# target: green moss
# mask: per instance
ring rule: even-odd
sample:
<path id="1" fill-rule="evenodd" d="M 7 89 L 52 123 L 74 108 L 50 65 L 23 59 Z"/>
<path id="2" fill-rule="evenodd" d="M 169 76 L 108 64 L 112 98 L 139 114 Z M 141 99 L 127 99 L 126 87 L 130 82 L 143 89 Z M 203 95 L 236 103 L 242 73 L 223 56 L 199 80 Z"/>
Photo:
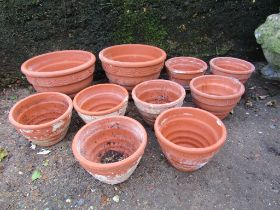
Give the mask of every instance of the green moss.
<path id="1" fill-rule="evenodd" d="M 273 14 L 267 17 L 267 18 L 264 24 L 260 25 L 255 31 L 255 36 L 258 43 L 262 45 L 262 47 L 273 52 L 280 53 L 280 13 L 278 14 Z"/>
<path id="2" fill-rule="evenodd" d="M 164 26 L 161 24 L 159 15 L 150 8 L 145 6 L 145 1 L 140 2 L 133 0 L 126 0 L 122 6 L 121 14 L 119 17 L 118 23 L 116 25 L 116 29 L 113 34 L 113 39 L 115 43 L 144 43 L 158 46 L 164 48 L 166 47 L 166 40 L 167 32 Z M 139 6 L 135 9 L 135 4 Z"/>

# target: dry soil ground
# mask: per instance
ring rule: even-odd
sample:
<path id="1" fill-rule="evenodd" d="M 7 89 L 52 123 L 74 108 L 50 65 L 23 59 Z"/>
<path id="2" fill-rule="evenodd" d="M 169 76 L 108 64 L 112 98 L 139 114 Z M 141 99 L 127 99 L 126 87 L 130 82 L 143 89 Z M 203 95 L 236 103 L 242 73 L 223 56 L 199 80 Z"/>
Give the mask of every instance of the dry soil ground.
<path id="1" fill-rule="evenodd" d="M 280 90 L 279 86 L 262 80 L 256 72 L 246 86 L 246 93 L 234 111 L 234 113 L 224 120 L 228 130 L 228 136 L 227 141 L 222 150 L 216 155 L 212 161 L 196 172 L 192 173 L 182 173 L 170 166 L 162 154 L 152 129 L 145 124 L 139 115 L 132 101 L 130 101 L 127 115 L 141 122 L 146 128 L 149 138 L 149 142 L 142 160 L 139 166 L 129 180 L 122 184 L 115 186 L 106 185 L 96 180 L 83 169 L 79 165 L 74 158 L 71 149 L 71 143 L 75 133 L 84 125 L 75 112 L 68 133 L 64 140 L 48 149 L 52 152 L 47 155 L 41 155 L 37 154 L 42 148 L 31 149 L 29 143 L 11 127 L 7 119 L 9 110 L 17 100 L 23 98 L 34 92 L 31 87 L 23 88 L 13 87 L 1 91 L 0 126 L 0 134 L 1 138 L 0 145 L 8 150 L 8 156 L 1 162 L 0 175 L 0 209 L 46 209 L 50 210 L 61 209 L 280 209 Z M 35 169 L 39 169 L 42 174 L 41 179 L 31 182 L 31 174 Z M 276 100 L 278 104 L 275 108 L 265 105 L 272 100 Z M 192 106 L 189 93 L 184 106 Z M 119 203 L 112 200 L 115 195 L 119 196 Z M 48 159 L 48 165 L 44 164 Z"/>

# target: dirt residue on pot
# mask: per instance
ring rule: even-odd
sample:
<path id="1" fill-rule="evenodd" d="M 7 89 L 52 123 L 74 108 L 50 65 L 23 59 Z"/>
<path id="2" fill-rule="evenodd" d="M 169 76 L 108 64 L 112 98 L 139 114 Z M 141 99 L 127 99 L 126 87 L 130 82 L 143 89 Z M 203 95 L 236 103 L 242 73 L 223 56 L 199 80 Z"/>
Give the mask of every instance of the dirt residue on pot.
<path id="1" fill-rule="evenodd" d="M 122 152 L 117 151 L 113 150 L 109 150 L 105 152 L 102 156 L 100 162 L 104 164 L 118 162 L 128 157 L 128 155 Z"/>

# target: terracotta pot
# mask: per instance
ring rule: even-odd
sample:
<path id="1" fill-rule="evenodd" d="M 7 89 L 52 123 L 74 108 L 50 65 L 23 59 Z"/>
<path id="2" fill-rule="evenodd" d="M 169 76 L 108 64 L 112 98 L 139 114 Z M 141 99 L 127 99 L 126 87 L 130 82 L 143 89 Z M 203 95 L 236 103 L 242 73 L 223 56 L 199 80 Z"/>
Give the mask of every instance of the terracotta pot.
<path id="1" fill-rule="evenodd" d="M 246 61 L 241 59 L 229 57 L 217 57 L 210 60 L 210 68 L 212 73 L 216 75 L 220 75 L 224 76 L 233 77 L 245 84 L 247 80 L 248 80 L 255 69 L 254 65 L 249 62 Z"/>
<path id="2" fill-rule="evenodd" d="M 78 113 L 80 117 L 84 120 L 85 123 L 88 123 L 94 120 L 110 116 L 126 115 L 125 114 L 128 102 L 129 95 L 126 89 L 118 85 L 112 84 L 99 84 L 87 88 L 78 93 L 75 97 L 73 103 L 75 109 Z"/>
<path id="3" fill-rule="evenodd" d="M 99 57 L 102 62 L 103 68 L 110 82 L 121 85 L 128 90 L 132 90 L 134 86 L 144 81 L 155 79 L 159 77 L 161 69 L 163 68 L 164 62 L 166 58 L 166 53 L 161 49 L 153 46 L 138 44 L 125 44 L 109 47 L 104 49 L 99 53 Z"/>
<path id="4" fill-rule="evenodd" d="M 73 154 L 83 168 L 89 172 L 94 177 L 102 182 L 109 184 L 117 184 L 123 182 L 129 178 L 136 168 L 140 161 L 147 143 L 147 134 L 143 126 L 135 120 L 131 118 L 123 116 L 114 116 L 97 120 L 87 124 L 78 131 L 74 138 L 72 145 Z M 103 156 L 109 151 L 115 151 L 123 154 L 125 158 L 117 162 L 105 163 L 101 163 Z"/>
<path id="5" fill-rule="evenodd" d="M 183 107 L 179 108 L 172 108 L 160 114 L 156 120 L 154 128 L 157 139 L 165 156 L 172 165 L 179 170 L 188 172 L 197 170 L 203 166 L 218 152 L 225 142 L 227 133 L 224 124 L 214 115 L 206 111 L 200 109 L 188 107 Z"/>
<path id="6" fill-rule="evenodd" d="M 96 60 L 95 56 L 91 53 L 86 51 L 76 50 L 66 50 L 64 51 L 57 51 L 36 56 L 24 62 L 21 67 L 22 72 L 26 75 L 27 79 L 33 86 L 37 92 L 59 92 L 64 93 L 72 97 L 81 90 L 88 86 L 92 83 L 95 66 L 94 65 Z"/>
<path id="7" fill-rule="evenodd" d="M 240 100 L 245 90 L 244 85 L 236 79 L 232 77 L 229 77 L 217 75 L 208 75 L 206 76 L 201 76 L 193 79 L 190 84 L 191 94 L 194 102 L 198 107 L 208 111 L 214 114 L 220 118 L 220 119 L 224 119 Z"/>
<path id="8" fill-rule="evenodd" d="M 178 107 L 182 106 L 186 94 L 184 88 L 180 85 L 174 82 L 166 80 L 150 80 L 152 81 L 147 81 L 139 84 L 133 89 L 132 93 L 132 97 L 137 108 L 139 112 L 147 124 L 154 125 L 155 120 L 158 115 L 162 112 L 166 110 L 174 107 Z"/>
<path id="9" fill-rule="evenodd" d="M 50 92 L 46 93 L 38 93 L 25 98 L 21 100 L 14 105 L 10 111 L 9 116 L 10 123 L 26 138 L 31 141 L 35 144 L 42 146 L 50 146 L 56 144 L 64 138 L 66 134 L 71 120 L 72 110 L 73 107 L 71 98 L 64 94 L 55 92 Z"/>
<path id="10" fill-rule="evenodd" d="M 192 57 L 175 57 L 166 61 L 165 64 L 170 80 L 182 85 L 185 89 L 189 89 L 189 84 L 192 79 L 198 76 L 200 76 L 204 74 L 207 69 L 207 64 L 202 60 Z"/>

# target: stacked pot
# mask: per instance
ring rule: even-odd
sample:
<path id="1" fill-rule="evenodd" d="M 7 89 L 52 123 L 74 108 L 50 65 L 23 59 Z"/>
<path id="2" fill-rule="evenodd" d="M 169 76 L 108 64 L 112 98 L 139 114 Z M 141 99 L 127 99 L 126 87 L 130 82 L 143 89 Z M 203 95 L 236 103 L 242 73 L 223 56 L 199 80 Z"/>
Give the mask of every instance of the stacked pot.
<path id="1" fill-rule="evenodd" d="M 254 69 L 253 65 L 240 59 L 224 57 L 212 59 L 210 65 L 213 75 L 204 76 L 208 65 L 202 60 L 191 57 L 175 57 L 166 61 L 165 65 L 171 81 L 158 79 L 166 58 L 166 54 L 162 49 L 152 46 L 137 44 L 126 44 L 109 47 L 100 52 L 99 57 L 110 83 L 91 86 L 96 58 L 92 53 L 79 50 L 58 51 L 37 56 L 24 62 L 21 68 L 28 80 L 39 93 L 32 95 L 17 102 L 10 111 L 9 117 L 10 121 L 21 134 L 30 141 L 41 146 L 51 146 L 62 140 L 66 135 L 71 119 L 73 106 L 86 125 L 81 128 L 75 136 L 72 145 L 73 154 L 83 168 L 100 181 L 110 184 L 117 184 L 127 180 L 136 168 L 142 157 L 147 143 L 147 134 L 144 128 L 138 121 L 125 116 L 130 93 L 140 114 L 148 125 L 153 127 L 160 146 L 167 159 L 176 168 L 183 171 L 194 171 L 206 164 L 220 149 L 226 140 L 226 129 L 222 121 L 239 101 L 245 89 L 241 82 L 245 83 Z M 190 90 L 195 104 L 201 109 L 183 106 L 186 93 L 185 89 Z"/>

